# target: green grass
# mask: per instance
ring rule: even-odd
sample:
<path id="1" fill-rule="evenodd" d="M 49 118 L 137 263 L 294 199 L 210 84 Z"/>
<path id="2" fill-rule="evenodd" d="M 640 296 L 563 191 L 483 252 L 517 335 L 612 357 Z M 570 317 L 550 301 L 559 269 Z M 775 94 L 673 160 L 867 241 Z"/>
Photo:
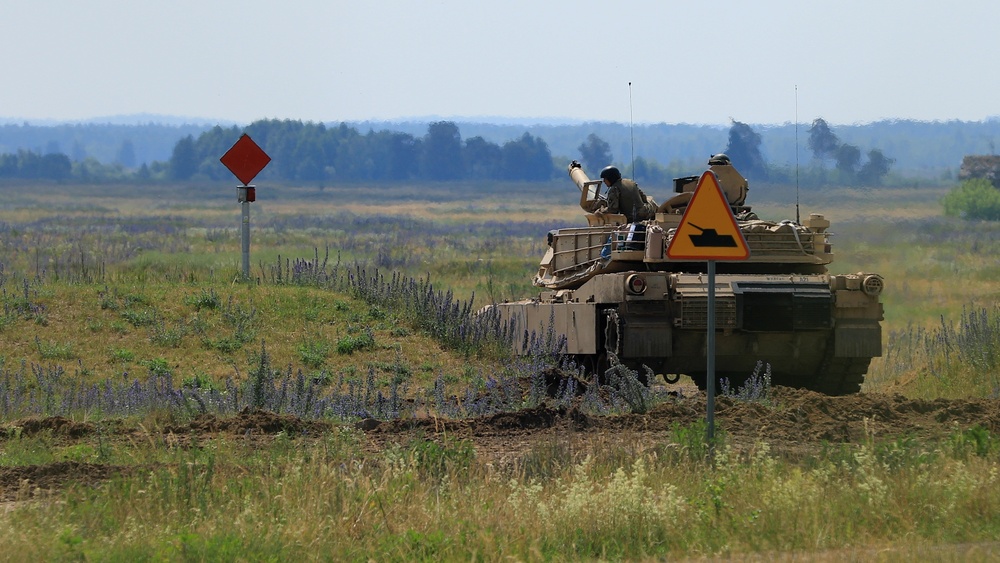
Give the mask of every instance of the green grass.
<path id="1" fill-rule="evenodd" d="M 124 371 L 145 373 L 151 360 L 159 358 L 168 369 L 156 367 L 155 374 L 168 371 L 180 379 L 204 373 L 220 385 L 226 378 L 244 375 L 255 351 L 265 342 L 276 366 L 292 366 L 338 372 L 351 365 L 365 373 L 368 367 L 402 362 L 419 379 L 429 383 L 438 373 L 461 374 L 468 362 L 485 367 L 485 360 L 440 350 L 440 345 L 405 319 L 396 318 L 382 307 L 365 304 L 342 292 L 323 288 L 280 285 L 186 283 L 166 281 L 138 283 L 94 283 L 39 279 L 32 282 L 32 304 L 45 310 L 49 323 L 36 323 L 33 317 L 13 316 L 1 332 L 0 353 L 12 367 L 23 360 L 30 364 L 61 364 L 72 370 L 78 363 L 88 367 L 86 378 L 92 382 L 117 377 Z M 436 357 L 438 371 L 428 372 L 417 369 L 429 357 Z"/>
<path id="2" fill-rule="evenodd" d="M 97 486 L 77 486 L 56 495 L 60 502 L 22 503 L 0 515 L 0 543 L 26 559 L 127 558 L 140 554 L 153 559 L 194 558 L 258 559 L 271 553 L 286 559 L 458 560 L 471 558 L 533 560 L 653 559 L 778 552 L 806 553 L 858 548 L 907 550 L 938 545 L 993 541 L 1000 533 L 1000 488 L 996 487 L 996 439 L 978 428 L 956 433 L 939 444 L 922 444 L 906 439 L 884 442 L 868 439 L 861 444 L 827 451 L 804 465 L 781 460 L 761 441 L 741 455 L 721 443 L 713 470 L 702 458 L 666 454 L 681 443 L 640 444 L 622 435 L 593 454 L 578 458 L 566 450 L 548 447 L 523 455 L 505 472 L 483 464 L 466 442 L 415 440 L 388 448 L 368 463 L 359 463 L 364 437 L 352 430 L 338 429 L 306 443 L 280 434 L 265 448 L 237 441 L 213 440 L 191 448 L 176 448 L 139 440 L 128 446 L 60 445 L 48 435 L 9 439 L 0 459 L 5 466 L 49 463 L 57 459 L 141 467 Z M 22 501 L 45 495 L 24 489 Z"/>
<path id="3" fill-rule="evenodd" d="M 418 367 L 439 350 L 412 319 L 379 305 L 362 304 L 343 292 L 285 285 L 295 259 L 351 267 L 355 260 L 383 260 L 382 272 L 429 278 L 437 288 L 450 290 L 460 299 L 476 296 L 476 305 L 538 294 L 529 281 L 545 248 L 546 225 L 581 225 L 569 182 L 537 198 L 535 213 L 495 215 L 504 208 L 489 192 L 451 192 L 434 188 L 434 202 L 414 201 L 415 187 L 385 188 L 384 220 L 364 221 L 344 210 L 368 208 L 321 204 L 339 191 L 287 187 L 281 200 L 253 207 L 252 283 L 238 283 L 239 239 L 234 210 L 219 202 L 193 207 L 185 200 L 199 189 L 147 192 L 123 189 L 49 186 L 36 191 L 5 185 L 0 190 L 16 191 L 23 202 L 0 209 L 0 218 L 17 232 L 38 240 L 33 250 L 0 244 L 3 282 L 0 353 L 12 361 L 78 361 L 107 377 L 108 349 L 128 349 L 141 358 L 163 357 L 185 377 L 202 372 L 218 379 L 233 375 L 260 341 L 265 341 L 277 364 L 338 371 L 351 364 L 364 369 L 373 362 L 390 363 L 384 351 L 400 349 L 413 374 L 428 373 Z M 940 188 L 886 188 L 869 190 L 843 189 L 801 192 L 802 213 L 820 211 L 833 221 L 834 273 L 874 271 L 886 277 L 884 332 L 888 358 L 892 358 L 895 334 L 958 322 L 964 308 L 989 307 L 1000 298 L 1000 225 L 944 217 L 939 201 L 947 191 Z M 932 378 L 913 374 L 944 372 L 929 356 L 920 365 L 874 360 L 870 387 L 930 397 L 992 394 L 989 385 L 968 384 L 972 376 Z M 795 214 L 783 196 L 795 196 L 786 186 L 759 186 L 751 193 L 755 209 L 763 218 L 782 219 Z M 465 226 L 498 220 L 539 222 L 537 226 L 511 237 L 494 228 L 489 235 L 471 235 Z M 461 376 L 459 365 L 466 353 L 445 353 L 441 366 L 446 377 Z M 133 232 L 109 230 L 100 235 L 65 227 L 90 224 L 128 225 Z M 528 202 L 532 196 L 517 187 L 518 196 Z"/>
<path id="4" fill-rule="evenodd" d="M 477 458 L 468 443 L 413 441 L 370 453 L 361 434 L 343 427 L 306 441 L 279 434 L 271 443 L 223 439 L 183 445 L 142 435 L 69 444 L 47 433 L 23 437 L 15 430 L 1 443 L 0 467 L 72 461 L 133 467 L 115 479 L 56 493 L 53 502 L 24 502 L 0 512 L 0 546 L 26 560 L 81 559 L 585 560 L 682 558 L 733 554 L 895 548 L 916 559 L 924 546 L 995 541 L 1000 535 L 997 440 L 982 428 L 958 429 L 941 443 L 919 443 L 906 437 L 833 447 L 806 461 L 773 456 L 765 443 L 728 449 L 722 435 L 715 470 L 706 466 L 702 425 L 672 427 L 664 444 L 639 443 L 619 434 L 598 445 L 589 459 L 555 439 L 497 467 Z M 538 294 L 529 281 L 545 249 L 545 228 L 582 224 L 571 188 L 564 199 L 547 194 L 533 202 L 524 190 L 516 207 L 475 191 L 434 190 L 436 201 L 394 200 L 388 189 L 381 207 L 337 203 L 335 188 L 319 197 L 313 189 L 289 187 L 281 202 L 255 206 L 251 281 L 241 281 L 234 204 L 190 205 L 198 190 L 139 192 L 122 188 L 48 187 L 36 191 L 3 185 L 21 198 L 0 210 L 0 220 L 33 243 L 22 246 L 14 236 L 0 240 L 0 357 L 4 366 L 65 364 L 74 378 L 98 381 L 126 373 L 171 373 L 184 388 L 218 388 L 227 377 L 267 379 L 260 366 L 301 367 L 316 381 L 361 380 L 370 372 L 382 388 L 402 378 L 422 390 L 436 378 L 460 387 L 499 369 L 489 355 L 457 352 L 431 337 L 421 319 L 386 302 L 366 303 L 338 286 L 288 283 L 296 259 L 337 263 L 385 261 L 382 271 L 429 279 L 463 299 L 476 294 L 477 304 Z M 864 389 L 928 398 L 997 396 L 997 302 L 1000 295 L 1000 225 L 942 217 L 939 188 L 804 192 L 803 212 L 822 211 L 834 222 L 835 273 L 874 271 L 886 278 L 885 357 L 874 361 Z M 469 227 L 488 221 L 535 221 L 538 233 L 471 235 Z M 794 217 L 788 202 L 771 199 L 753 205 L 764 219 Z M 146 414 L 140 423 L 154 432 L 178 421 L 169 411 Z M 124 222 L 134 231 L 65 228 Z M 16 492 L 21 501 L 45 495 L 27 488 Z M 111 438 L 117 428 L 103 425 L 100 436 Z M 871 550 L 845 554 L 873 558 Z"/>
<path id="5" fill-rule="evenodd" d="M 299 345 L 298 349 L 300 362 L 306 366 L 315 369 L 321 368 L 325 364 L 330 352 L 330 345 L 324 341 L 307 340 Z"/>

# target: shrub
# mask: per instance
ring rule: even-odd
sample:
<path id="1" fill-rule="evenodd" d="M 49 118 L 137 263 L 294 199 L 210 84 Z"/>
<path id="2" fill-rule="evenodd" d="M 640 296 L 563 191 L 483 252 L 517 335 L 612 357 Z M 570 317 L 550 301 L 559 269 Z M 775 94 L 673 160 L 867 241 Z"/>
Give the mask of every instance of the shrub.
<path id="1" fill-rule="evenodd" d="M 59 359 L 64 360 L 73 359 L 77 356 L 73 351 L 73 345 L 69 343 L 62 344 L 57 342 L 43 342 L 36 336 L 35 341 L 36 347 L 42 359 Z"/>
<path id="2" fill-rule="evenodd" d="M 318 369 L 322 367 L 325 363 L 330 350 L 329 344 L 323 341 L 309 341 L 301 343 L 298 347 L 298 352 L 301 362 L 305 365 L 311 368 Z"/>
<path id="3" fill-rule="evenodd" d="M 171 370 L 167 361 L 167 360 L 161 357 L 157 357 L 149 360 L 144 360 L 139 363 L 149 371 L 150 375 L 157 376 L 163 376 L 171 374 Z"/>
<path id="4" fill-rule="evenodd" d="M 209 390 L 218 390 L 218 387 L 210 375 L 203 373 L 198 373 L 184 379 L 181 384 L 182 388 L 190 389 Z"/>
<path id="5" fill-rule="evenodd" d="M 942 199 L 942 204 L 946 215 L 959 217 L 971 220 L 981 220 L 1000 221 L 1000 191 L 987 180 L 983 179 L 972 179 L 964 182 L 953 190 Z"/>
<path id="6" fill-rule="evenodd" d="M 756 403 L 771 406 L 771 365 L 758 360 L 752 373 L 738 389 L 733 388 L 728 378 L 723 378 L 721 382 L 721 395 L 739 401 Z"/>
<path id="7" fill-rule="evenodd" d="M 997 449 L 998 442 L 997 438 L 990 433 L 988 429 L 980 425 L 977 425 L 965 430 L 957 431 L 949 437 L 949 441 L 952 448 L 953 454 L 956 459 L 967 459 L 970 453 L 974 454 L 979 457 L 985 457 L 993 451 Z"/>
<path id="8" fill-rule="evenodd" d="M 637 372 L 620 363 L 616 356 L 609 354 L 609 359 L 612 365 L 605 373 L 612 396 L 616 403 L 623 403 L 624 409 L 628 412 L 639 414 L 647 413 L 653 406 L 654 398 L 648 387 L 641 381 Z M 644 368 L 647 370 L 646 379 L 651 378 L 650 368 Z"/>
<path id="9" fill-rule="evenodd" d="M 143 309 L 139 310 L 131 309 L 126 309 L 121 312 L 121 316 L 129 323 L 135 327 L 152 326 L 158 322 L 158 316 L 155 310 L 151 309 Z"/>
<path id="10" fill-rule="evenodd" d="M 188 329 L 184 322 L 179 320 L 174 327 L 168 327 L 161 318 L 158 322 L 153 324 L 150 333 L 150 341 L 160 346 L 172 348 L 176 348 L 180 346 L 184 337 L 187 333 Z"/>
<path id="11" fill-rule="evenodd" d="M 714 439 L 714 444 L 709 444 L 707 435 L 708 425 L 706 420 L 702 419 L 685 426 L 677 422 L 672 423 L 670 442 L 676 446 L 675 458 L 679 461 L 684 460 L 700 463 L 709 459 L 710 447 L 721 448 L 725 445 L 725 431 L 720 427 L 715 428 Z"/>
<path id="12" fill-rule="evenodd" d="M 114 362 L 129 363 L 135 361 L 135 353 L 127 348 L 116 348 L 111 351 L 111 361 Z"/>
<path id="13" fill-rule="evenodd" d="M 375 343 L 373 335 L 369 329 L 356 334 L 349 334 L 337 341 L 337 353 L 351 355 L 356 351 L 373 347 Z"/>
<path id="14" fill-rule="evenodd" d="M 220 296 L 211 288 L 207 290 L 203 289 L 199 294 L 190 296 L 185 299 L 185 303 L 192 306 L 197 310 L 207 309 L 214 310 L 220 308 L 222 304 Z"/>

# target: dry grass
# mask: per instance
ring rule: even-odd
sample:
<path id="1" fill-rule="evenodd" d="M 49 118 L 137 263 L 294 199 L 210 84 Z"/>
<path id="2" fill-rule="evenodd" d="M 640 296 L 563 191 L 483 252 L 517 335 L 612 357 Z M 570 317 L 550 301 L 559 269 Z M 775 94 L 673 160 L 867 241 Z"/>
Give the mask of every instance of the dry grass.
<path id="1" fill-rule="evenodd" d="M 372 260 L 381 251 L 382 269 L 418 277 L 429 275 L 437 287 L 453 290 L 460 299 L 475 295 L 478 303 L 537 294 L 529 281 L 543 252 L 546 228 L 584 223 L 576 204 L 577 189 L 568 181 L 545 185 L 324 186 L 259 186 L 259 201 L 251 206 L 253 275 L 267 282 L 278 259 L 309 258 L 327 248 L 347 263 Z M 162 248 L 149 248 L 105 267 L 104 280 L 112 289 L 150 293 L 167 324 L 190 322 L 198 316 L 181 302 L 189 293 L 209 288 L 274 317 L 260 317 L 269 326 L 256 337 L 266 339 L 279 364 L 295 360 L 297 347 L 308 338 L 332 342 L 359 323 L 345 319 L 327 324 L 297 318 L 289 303 L 303 298 L 298 308 L 322 310 L 323 303 L 338 298 L 325 295 L 296 296 L 296 290 L 268 286 L 250 287 L 232 285 L 239 269 L 238 205 L 232 184 L 143 187 L 121 186 L 0 186 L 4 196 L 0 220 L 13 226 L 52 223 L 86 224 L 92 217 L 115 223 L 165 222 L 177 227 Z M 801 216 L 818 210 L 831 219 L 836 260 L 831 269 L 835 272 L 875 271 L 886 277 L 884 333 L 888 336 L 912 326 L 930 328 L 959 315 L 964 307 L 989 306 L 1000 294 L 1000 260 L 996 226 L 942 218 L 939 201 L 946 191 L 938 188 L 801 191 Z M 149 343 L 149 329 L 121 325 L 121 320 L 95 306 L 100 285 L 46 285 L 40 298 L 48 308 L 49 326 L 20 322 L 0 352 L 7 362 L 40 360 L 36 340 L 70 347 L 86 369 L 97 370 L 111 349 L 130 349 L 139 357 L 164 356 L 185 373 L 225 374 L 246 358 L 222 356 L 188 336 L 177 349 L 161 349 Z M 415 336 L 393 338 L 375 328 L 381 348 L 355 357 L 330 359 L 330 369 L 345 369 L 352 362 L 387 362 L 389 354 L 402 354 L 415 370 L 438 365 L 450 370 L 464 363 Z M 73 228 L 54 231 L 51 224 L 31 249 L 0 257 L 7 271 L 33 275 L 39 268 L 39 252 L 51 252 L 57 265 L 80 258 L 74 244 L 99 244 L 101 239 L 73 240 Z M 751 190 L 751 203 L 762 218 L 777 220 L 795 217 L 794 190 L 786 186 L 757 185 Z M 492 222 L 530 225 L 521 232 L 495 240 L 485 235 L 470 235 L 465 228 Z M 372 223 L 351 227 L 350 218 L 376 218 Z M 433 225 L 442 232 L 428 237 L 421 225 Z M 414 227 L 392 221 L 427 221 Z M 19 227 L 19 236 L 27 240 L 33 233 Z M 160 237 L 153 231 L 144 234 L 155 244 Z M 177 280 L 194 280 L 186 288 Z"/>
<path id="2" fill-rule="evenodd" d="M 281 434 L 271 442 L 210 440 L 185 448 L 172 441 L 63 446 L 46 439 L 7 438 L 0 453 L 5 464 L 96 458 L 140 469 L 96 487 L 82 486 L 48 497 L 25 488 L 14 507 L 0 510 L 0 542 L 9 558 L 28 560 L 82 559 L 589 560 L 792 554 L 837 558 L 937 556 L 936 544 L 972 545 L 945 551 L 945 556 L 995 557 L 1000 528 L 996 446 L 977 452 L 902 439 L 886 444 L 869 439 L 800 463 L 787 462 L 759 443 L 740 456 L 725 448 L 713 469 L 687 453 L 701 445 L 699 431 L 678 432 L 665 444 L 638 443 L 621 434 L 588 459 L 567 458 L 559 447 L 543 446 L 506 468 L 488 466 L 475 459 L 468 444 L 415 441 L 372 455 L 360 433 L 345 428 L 306 442 Z M 376 346 L 349 354 L 328 353 L 318 369 L 357 374 L 402 362 L 417 379 L 441 372 L 467 381 L 469 371 L 497 369 L 488 363 L 450 353 L 391 314 L 332 291 L 286 285 L 233 283 L 239 248 L 230 235 L 207 236 L 212 229 L 235 228 L 239 210 L 228 186 L 160 188 L 141 191 L 121 186 L 5 188 L 0 221 L 23 231 L 44 218 L 59 223 L 110 214 L 125 218 L 180 218 L 168 245 L 108 264 L 101 281 L 78 279 L 35 271 L 31 251 L 11 246 L 2 257 L 10 298 L 19 297 L 21 279 L 29 281 L 28 300 L 45 308 L 42 314 L 22 314 L 1 330 L 0 355 L 8 366 L 22 361 L 71 364 L 85 377 L 145 368 L 142 361 L 162 357 L 182 378 L 194 376 L 226 377 L 247 366 L 264 339 L 276 365 L 303 364 L 302 344 L 331 343 L 362 327 L 373 331 Z M 885 338 L 912 325 L 931 328 L 941 315 L 954 320 L 969 303 L 988 305 L 1000 291 L 993 227 L 939 219 L 933 190 L 835 190 L 802 198 L 834 220 L 838 272 L 877 271 L 887 277 Z M 358 204 L 357 187 L 277 188 L 252 207 L 255 221 L 302 215 L 327 219 L 347 209 L 360 216 L 425 218 L 457 225 L 510 220 L 581 224 L 569 182 L 549 194 L 514 185 L 499 194 L 441 188 L 397 187 L 385 191 L 382 205 Z M 411 275 L 425 272 L 465 296 L 491 285 L 512 296 L 526 290 L 546 232 L 511 236 L 493 244 L 449 230 L 438 234 L 386 232 L 405 224 L 382 220 L 350 240 L 345 256 L 372 259 L 376 251 Z M 274 221 L 272 229 L 254 233 L 255 274 L 265 278 L 277 255 L 310 258 L 314 248 L 349 239 L 333 219 L 329 225 Z M 933 394 L 923 373 L 937 358 L 930 355 L 919 366 L 878 366 L 879 384 L 901 393 Z M 210 344 L 235 333 L 235 322 L 222 313 L 228 304 L 243 312 L 256 311 L 253 338 L 233 352 Z M 189 327 L 177 341 L 158 337 L 153 325 L 132 323 L 151 310 L 164 328 Z M 765 199 L 754 207 L 766 219 L 794 217 L 788 203 Z M 47 244 L 73 246 L 75 230 L 49 231 Z M 201 309 L 194 303 L 208 291 L 218 295 L 217 305 Z M 397 252 L 378 245 L 390 238 Z"/>
<path id="3" fill-rule="evenodd" d="M 42 365 L 57 363 L 78 371 L 86 379 L 99 380 L 125 371 L 137 376 L 146 372 L 145 363 L 158 358 L 164 359 L 178 380 L 207 375 L 219 381 L 246 373 L 264 341 L 276 367 L 291 366 L 311 372 L 325 371 L 335 376 L 363 377 L 371 366 L 401 365 L 408 367 L 417 379 L 430 379 L 439 374 L 456 379 L 471 370 L 491 371 L 481 359 L 467 358 L 441 348 L 440 344 L 387 314 L 336 292 L 308 287 L 211 284 L 188 285 L 163 283 L 138 285 L 105 285 L 47 284 L 33 301 L 45 307 L 44 320 L 22 319 L 3 329 L 0 356 L 9 368 L 21 360 Z M 222 340 L 235 338 L 235 327 L 222 311 L 229 306 L 254 316 L 252 336 L 232 350 Z M 376 346 L 347 354 L 337 352 L 337 343 L 346 336 L 371 329 Z M 308 344 L 329 350 L 320 364 L 305 367 L 300 349 Z M 217 286 L 220 308 L 198 310 L 192 300 Z M 115 301 L 117 310 L 101 306 Z M 139 303 L 129 306 L 125 304 L 128 299 Z"/>
<path id="4" fill-rule="evenodd" d="M 151 559 L 440 560 L 593 560 L 789 554 L 806 555 L 897 553 L 995 553 L 1000 510 L 996 455 L 970 456 L 947 448 L 904 441 L 885 444 L 872 442 L 828 453 L 805 465 L 784 463 L 761 442 L 741 456 L 722 448 L 713 467 L 685 458 L 682 441 L 656 445 L 633 443 L 628 435 L 595 454 L 577 459 L 552 459 L 553 451 L 535 452 L 520 465 L 501 470 L 478 463 L 467 444 L 416 441 L 390 448 L 379 455 L 360 457 L 361 436 L 347 429 L 306 444 L 281 436 L 264 449 L 239 442 L 214 441 L 189 450 L 136 443 L 129 454 L 147 468 L 95 488 L 77 487 L 57 496 L 58 502 L 25 503 L 0 515 L 0 544 L 27 560 L 74 558 L 132 559 L 140 554 Z M 549 469 L 545 475 L 526 476 L 525 469 L 543 461 Z M 959 548 L 934 548 L 941 544 L 957 544 Z M 22 501 L 34 496 L 26 489 Z"/>

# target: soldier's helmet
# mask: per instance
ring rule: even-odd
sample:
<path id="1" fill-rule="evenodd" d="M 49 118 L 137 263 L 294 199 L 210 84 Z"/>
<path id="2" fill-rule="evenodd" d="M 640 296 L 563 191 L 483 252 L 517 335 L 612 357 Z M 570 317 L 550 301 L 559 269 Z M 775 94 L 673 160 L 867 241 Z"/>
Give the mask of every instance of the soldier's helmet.
<path id="1" fill-rule="evenodd" d="M 600 178 L 608 180 L 612 183 L 614 183 L 621 179 L 622 176 L 620 172 L 616 167 L 612 166 L 607 166 L 602 170 L 600 174 Z"/>
<path id="2" fill-rule="evenodd" d="M 708 162 L 709 165 L 727 165 L 731 164 L 730 158 L 724 153 L 720 153 L 711 156 Z"/>

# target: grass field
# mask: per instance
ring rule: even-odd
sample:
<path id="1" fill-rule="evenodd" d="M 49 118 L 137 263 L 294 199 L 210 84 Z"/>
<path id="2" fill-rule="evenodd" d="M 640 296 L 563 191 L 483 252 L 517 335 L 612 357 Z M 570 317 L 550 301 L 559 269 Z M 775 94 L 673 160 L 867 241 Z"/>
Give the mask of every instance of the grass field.
<path id="1" fill-rule="evenodd" d="M 497 373 L 530 368 L 511 364 L 496 349 L 455 340 L 455 317 L 491 301 L 537 294 L 531 283 L 549 229 L 584 224 L 572 183 L 493 185 L 261 187 L 252 208 L 251 281 L 240 279 L 239 205 L 232 185 L 124 186 L 0 185 L 0 414 L 9 431 L 0 438 L 0 468 L 64 462 L 98 462 L 132 469 L 95 487 L 71 487 L 44 498 L 24 489 L 0 509 L 0 546 L 15 559 L 116 559 L 553 560 L 642 558 L 823 550 L 864 558 L 882 546 L 908 546 L 903 558 L 935 545 L 973 542 L 972 557 L 981 543 L 1000 539 L 997 439 L 984 429 L 955 428 L 945 442 L 924 444 L 903 437 L 834 448 L 805 462 L 770 454 L 766 442 L 723 453 L 713 470 L 700 453 L 702 429 L 677 427 L 671 440 L 684 448 L 658 451 L 623 438 L 589 459 L 567 457 L 558 444 L 538 448 L 512 472 L 491 471 L 464 442 L 413 441 L 372 454 L 351 423 L 366 415 L 387 416 L 407 400 L 431 404 L 437 395 L 490 391 Z M 885 356 L 874 361 L 863 391 L 900 394 L 917 399 L 998 398 L 1000 355 L 1000 225 L 944 218 L 938 201 L 947 191 L 939 188 L 803 191 L 800 214 L 820 212 L 833 222 L 834 273 L 876 272 L 885 276 Z M 283 433 L 267 444 L 212 440 L 190 447 L 167 442 L 66 444 L 50 434 L 22 436 L 16 422 L 24 417 L 62 415 L 99 424 L 123 418 L 158 431 L 199 414 L 185 390 L 204 392 L 200 398 L 257 406 L 279 405 L 299 414 L 341 412 L 342 429 L 303 443 Z M 795 218 L 795 192 L 786 186 L 754 186 L 749 201 L 762 219 Z M 324 392 L 325 411 L 303 399 L 310 388 Z M 363 281 L 378 273 L 400 298 Z"/>
<path id="2" fill-rule="evenodd" d="M 570 182 L 547 185 L 497 185 L 293 187 L 260 188 L 259 201 L 251 205 L 251 284 L 240 281 L 239 207 L 232 187 L 226 185 L 137 188 L 129 186 L 2 186 L 0 263 L 7 314 L 2 321 L 6 334 L 0 357 L 6 366 L 55 360 L 97 378 L 163 359 L 177 378 L 221 378 L 237 373 L 263 341 L 277 366 L 302 366 L 302 356 L 314 351 L 305 368 L 333 372 L 399 359 L 415 373 L 444 371 L 450 379 L 477 367 L 476 361 L 447 351 L 376 304 L 364 304 L 343 293 L 286 283 L 298 267 L 362 267 L 424 280 L 462 300 L 473 299 L 476 307 L 493 301 L 537 294 L 529 282 L 544 251 L 544 234 L 554 227 L 582 224 Z M 875 271 L 886 277 L 884 330 L 891 358 L 894 339 L 914 340 L 913 331 L 934 331 L 959 322 L 971 311 L 992 311 L 1000 291 L 999 226 L 944 218 L 938 201 L 945 192 L 939 188 L 844 190 L 799 193 L 801 216 L 822 211 L 833 223 L 836 272 Z M 763 186 L 751 190 L 751 201 L 761 218 L 795 218 L 795 191 L 787 187 Z M 921 366 L 890 365 L 875 359 L 869 386 L 906 393 Z M 330 353 L 338 341 L 358 331 L 371 331 L 377 344 L 355 355 Z M 914 383 L 913 393 L 955 395 L 955 388 L 936 391 Z M 993 389 L 969 389 L 980 395 Z M 197 304 L 210 295 L 208 306 Z"/>

